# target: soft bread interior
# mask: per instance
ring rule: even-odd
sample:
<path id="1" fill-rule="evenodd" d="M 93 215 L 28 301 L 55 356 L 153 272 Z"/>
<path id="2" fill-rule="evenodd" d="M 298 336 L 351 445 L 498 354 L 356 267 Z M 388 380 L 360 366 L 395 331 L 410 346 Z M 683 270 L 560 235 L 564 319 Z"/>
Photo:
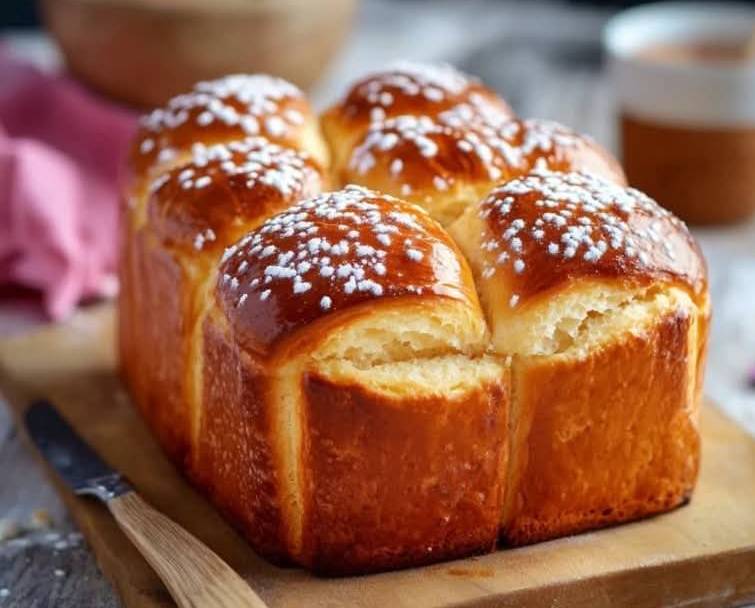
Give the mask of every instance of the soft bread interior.
<path id="1" fill-rule="evenodd" d="M 273 403 L 272 412 L 274 431 L 273 435 L 277 440 L 276 449 L 282 469 L 280 498 L 285 521 L 289 525 L 283 525 L 287 535 L 287 542 L 292 555 L 299 556 L 303 553 L 302 543 L 304 519 L 303 505 L 305 481 L 304 472 L 301 466 L 303 427 L 305 423 L 302 405 L 303 396 L 301 379 L 307 362 L 303 357 L 299 357 L 279 366 L 275 371 L 272 384 L 272 395 Z"/>
<path id="2" fill-rule="evenodd" d="M 493 184 L 488 180 L 472 182 L 460 180 L 452 182 L 448 189 L 440 190 L 434 187 L 418 189 L 408 192 L 404 192 L 404 182 L 392 174 L 387 167 L 384 172 L 371 173 L 364 176 L 352 173 L 345 169 L 339 170 L 335 168 L 334 177 L 342 186 L 351 183 L 357 182 L 371 188 L 397 197 L 422 207 L 428 211 L 431 216 L 443 226 L 448 226 L 463 214 L 467 208 L 474 206 L 479 201 L 489 192 Z"/>
<path id="3" fill-rule="evenodd" d="M 508 306 L 494 306 L 495 301 L 507 301 L 492 282 L 487 282 L 487 288 L 482 295 L 483 305 L 488 312 L 492 328 L 492 348 L 499 353 L 539 356 L 556 355 L 573 358 L 583 358 L 595 349 L 618 340 L 624 334 L 640 334 L 668 313 L 680 311 L 690 316 L 696 315 L 696 306 L 686 291 L 675 287 L 631 287 L 599 282 L 578 285 L 524 307 L 513 314 Z"/>
<path id="4" fill-rule="evenodd" d="M 320 130 L 328 150 L 333 182 L 338 188 L 344 185 L 341 181 L 340 177 L 348 163 L 352 150 L 369 125 L 364 125 L 360 127 L 346 128 L 341 122 L 338 108 L 333 107 L 320 114 Z"/>
<path id="5" fill-rule="evenodd" d="M 619 340 L 622 335 L 639 335 L 645 333 L 660 320 L 672 315 L 680 315 L 695 319 L 698 310 L 687 292 L 679 288 L 671 287 L 666 290 L 651 288 L 636 291 L 622 298 L 622 290 L 616 290 L 618 294 L 596 287 L 592 305 L 588 304 L 583 295 L 574 301 L 572 310 L 577 310 L 580 314 L 563 315 L 559 318 L 554 331 L 545 346 L 555 349 L 555 353 L 561 356 L 572 358 L 582 358 L 601 346 Z"/>
<path id="6" fill-rule="evenodd" d="M 328 167 L 330 164 L 330 151 L 321 131 L 319 120 L 313 117 L 307 120 L 302 130 L 297 147 L 300 150 L 308 154 L 318 163 L 323 167 Z"/>
<path id="7" fill-rule="evenodd" d="M 479 215 L 479 204 L 471 204 L 466 207 L 458 218 L 447 226 L 447 230 L 464 255 L 475 276 L 479 279 L 479 275 L 484 263 L 484 253 L 481 246 L 481 242 L 485 227 L 483 222 Z M 479 280 L 477 280 L 478 296 L 480 287 Z M 483 195 L 476 202 L 483 200 Z"/>
<path id="8" fill-rule="evenodd" d="M 473 358 L 458 354 L 452 354 L 433 357 L 377 364 L 369 368 L 361 367 L 348 360 L 328 360 L 318 363 L 316 368 L 318 374 L 337 384 L 358 384 L 373 392 L 396 399 L 441 396 L 448 399 L 461 397 L 482 386 L 501 379 L 505 371 L 503 360 L 488 356 Z"/>
<path id="9" fill-rule="evenodd" d="M 421 297 L 410 303 L 393 306 L 381 306 L 380 310 L 360 312 L 347 323 L 339 323 L 337 331 L 328 332 L 311 354 L 312 359 L 317 361 L 334 360 L 346 360 L 356 367 L 367 369 L 377 364 L 415 359 L 429 358 L 455 352 L 473 355 L 482 353 L 487 346 L 488 334 L 485 322 L 478 310 L 465 303 L 448 298 L 430 297 L 425 302 Z"/>
<path id="10" fill-rule="evenodd" d="M 454 183 L 449 190 L 443 191 L 434 190 L 431 195 L 426 195 L 416 200 L 410 196 L 409 200 L 425 207 L 434 219 L 444 226 L 450 225 L 465 212 L 467 208 L 472 207 L 485 196 L 490 189 L 492 184 L 487 180 L 478 184 L 471 184 L 460 181 Z"/>

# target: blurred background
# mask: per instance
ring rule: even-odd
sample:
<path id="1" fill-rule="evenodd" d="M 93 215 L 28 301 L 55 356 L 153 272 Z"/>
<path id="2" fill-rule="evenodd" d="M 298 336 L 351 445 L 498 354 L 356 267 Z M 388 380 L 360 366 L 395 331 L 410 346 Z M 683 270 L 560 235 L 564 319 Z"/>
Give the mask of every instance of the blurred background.
<path id="1" fill-rule="evenodd" d="M 111 210 L 120 157 L 140 113 L 200 79 L 236 71 L 265 71 L 289 78 L 307 90 L 319 109 L 334 101 L 355 77 L 398 58 L 450 62 L 496 88 L 520 115 L 554 119 L 589 134 L 621 156 L 616 85 L 609 76 L 602 34 L 611 17 L 637 3 L 479 0 L 287 0 L 279 2 L 262 0 L 45 0 L 38 4 L 22 0 L 3 0 L 0 7 L 0 185 L 14 200 L 0 199 L 0 258 L 0 334 L 16 333 L 44 321 L 67 318 L 78 305 L 114 295 L 117 289 L 109 228 L 117 218 Z M 725 409 L 755 433 L 755 226 L 749 212 L 735 223 L 693 227 L 710 263 L 715 316 L 707 390 Z M 744 124 L 741 139 L 749 155 L 731 161 L 755 176 L 755 126 Z M 27 225 L 19 226 L 19 213 L 38 205 Z M 57 232 L 67 229 L 80 241 L 71 247 Z M 728 4 L 708 2 L 701 5 L 713 15 Z M 62 199 L 71 210 L 56 208 Z"/>

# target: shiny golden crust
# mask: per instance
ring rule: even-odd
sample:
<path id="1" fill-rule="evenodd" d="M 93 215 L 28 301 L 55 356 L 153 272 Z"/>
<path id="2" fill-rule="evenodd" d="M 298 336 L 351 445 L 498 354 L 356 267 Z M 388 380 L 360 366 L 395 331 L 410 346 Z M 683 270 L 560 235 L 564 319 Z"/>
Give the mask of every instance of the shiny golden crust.
<path id="1" fill-rule="evenodd" d="M 184 273 L 176 260 L 149 235 L 141 231 L 129 237 L 130 256 L 121 263 L 129 264 L 127 280 L 122 286 L 119 307 L 119 332 L 120 360 L 125 372 L 125 379 L 139 409 L 164 448 L 173 461 L 183 465 L 189 454 L 190 424 L 184 387 L 184 378 L 189 347 L 184 332 L 194 315 L 185 285 Z"/>
<path id="2" fill-rule="evenodd" d="M 644 285 L 657 281 L 682 284 L 692 293 L 699 294 L 706 289 L 706 270 L 704 260 L 698 246 L 683 223 L 644 194 L 634 189 L 622 187 L 586 173 L 560 173 L 541 171 L 510 181 L 498 187 L 452 229 L 458 241 L 478 265 L 484 291 L 488 282 L 498 283 L 496 306 L 508 302 L 511 308 L 525 305 L 530 299 L 570 285 L 580 279 L 608 278 Z"/>
<path id="3" fill-rule="evenodd" d="M 363 135 L 371 123 L 402 115 L 427 116 L 433 118 L 455 106 L 464 105 L 474 109 L 476 114 L 487 116 L 489 120 L 512 118 L 513 113 L 508 105 L 491 90 L 475 79 L 446 64 L 429 64 L 401 61 L 365 77 L 352 86 L 342 100 L 325 112 L 322 117 L 322 127 L 333 153 L 334 165 L 342 165 L 355 141 Z"/>
<path id="4" fill-rule="evenodd" d="M 513 120 L 500 128 L 500 134 L 520 153 L 511 176 L 524 174 L 536 169 L 563 172 L 586 172 L 620 185 L 626 185 L 626 178 L 623 170 L 617 160 L 604 148 L 589 136 L 578 133 L 554 121 L 540 119 Z"/>
<path id="5" fill-rule="evenodd" d="M 491 551 L 494 547 L 499 525 L 507 444 L 508 379 L 505 374 L 481 383 L 474 390 L 457 398 L 435 395 L 396 398 L 376 393 L 361 385 L 339 383 L 314 373 L 306 375 L 304 389 L 308 427 L 308 486 L 311 490 L 305 537 L 311 567 L 321 573 L 342 575 L 414 566 Z"/>
<path id="6" fill-rule="evenodd" d="M 345 166 L 335 172 L 335 179 L 343 183 L 362 183 L 422 205 L 438 220 L 446 224 L 459 215 L 466 205 L 482 197 L 498 179 L 503 178 L 506 167 L 506 156 L 488 145 L 470 128 L 455 128 L 425 116 L 402 115 L 382 122 L 373 123 L 362 140 L 357 142 Z"/>
<path id="7" fill-rule="evenodd" d="M 530 172 L 534 168 L 562 171 L 585 170 L 621 184 L 625 183 L 625 178 L 617 162 L 602 148 L 588 137 L 579 135 L 556 123 L 539 120 L 502 120 L 480 114 L 465 104 L 440 113 L 435 119 L 426 116 L 404 115 L 382 121 L 373 122 L 363 138 L 357 141 L 346 163 L 334 167 L 335 179 L 343 183 L 360 183 L 404 198 L 427 208 L 433 216 L 444 224 L 452 222 L 469 206 L 477 202 L 496 184 Z"/>
<path id="8" fill-rule="evenodd" d="M 189 93 L 179 96 L 144 118 L 129 157 L 130 180 L 125 192 L 127 207 L 124 219 L 126 235 L 121 264 L 124 286 L 120 299 L 119 339 L 123 372 L 136 398 L 147 420 L 174 419 L 171 444 L 183 444 L 170 453 L 187 453 L 189 440 L 184 430 L 191 427 L 181 406 L 190 397 L 176 392 L 165 399 L 176 403 L 163 405 L 145 395 L 148 387 L 154 384 L 155 370 L 161 369 L 165 385 L 186 387 L 188 346 L 163 352 L 163 344 L 153 344 L 145 338 L 155 330 L 159 341 L 160 325 L 150 328 L 153 321 L 172 306 L 159 307 L 158 301 L 179 299 L 173 314 L 161 320 L 167 333 L 191 326 L 201 307 L 201 280 L 220 249 L 273 212 L 318 189 L 309 171 L 311 161 L 305 160 L 304 179 L 298 191 L 282 196 L 258 184 L 248 191 L 241 187 L 241 177 L 211 178 L 210 189 L 196 188 L 179 196 L 170 183 L 172 177 L 178 179 L 187 168 L 197 172 L 196 160 L 207 152 L 227 145 L 238 146 L 250 135 L 265 134 L 281 144 L 288 145 L 320 163 L 328 161 L 324 143 L 320 140 L 318 122 L 298 88 L 275 77 L 257 76 L 233 76 L 199 84 Z M 155 313 L 145 303 L 152 302 L 161 310 Z M 260 190 L 265 190 L 265 208 L 259 206 L 263 199 Z M 163 275 L 173 279 L 163 283 Z M 159 420 L 152 427 L 164 426 Z M 212 170 L 213 162 L 203 169 Z M 238 212 L 246 217 L 232 217 Z"/>
<path id="9" fill-rule="evenodd" d="M 432 219 L 420 209 L 397 199 L 352 186 L 341 191 L 328 193 L 304 201 L 273 217 L 226 251 L 220 268 L 218 293 L 223 309 L 239 339 L 251 350 L 265 352 L 277 341 L 325 316 L 341 313 L 352 307 L 374 300 L 404 297 L 447 298 L 458 300 L 476 308 L 477 301 L 470 272 L 452 241 Z"/>
<path id="10" fill-rule="evenodd" d="M 448 64 L 436 64 L 399 61 L 361 79 L 351 87 L 344 98 L 327 113 L 336 115 L 338 120 L 344 121 L 352 128 L 365 127 L 369 122 L 405 114 L 421 114 L 434 116 L 454 106 L 468 102 L 482 105 L 486 103 L 505 115 L 514 116 L 509 106 L 492 91 L 474 78 L 457 70 Z"/>
<path id="11" fill-rule="evenodd" d="M 482 85 L 448 69 L 412 65 L 367 77 L 322 118 L 335 163 L 329 168 L 310 108 L 296 88 L 268 77 L 233 77 L 202 85 L 146 119 L 132 154 L 119 327 L 121 364 L 130 392 L 168 453 L 264 556 L 329 574 L 352 574 L 417 565 L 489 551 L 499 533 L 504 544 L 525 544 L 665 511 L 688 500 L 700 463 L 697 417 L 710 315 L 704 261 L 684 225 L 636 190 L 627 189 L 620 166 L 596 143 L 552 122 L 513 119 L 507 105 Z M 328 169 L 337 185 L 352 181 L 361 185 L 319 195 Z"/>
<path id="12" fill-rule="evenodd" d="M 198 466 L 211 471 L 200 476 L 222 504 L 236 504 L 235 517 L 255 545 L 321 571 L 339 573 L 377 570 L 426 562 L 432 557 L 403 536 L 384 530 L 370 542 L 367 537 L 390 516 L 396 523 L 418 515 L 416 502 L 396 501 L 355 509 L 358 491 L 349 506 L 337 496 L 354 490 L 354 468 L 334 465 L 333 450 L 352 450 L 355 436 L 346 437 L 362 415 L 385 429 L 364 446 L 351 464 L 363 468 L 369 488 L 390 478 L 396 494 L 415 497 L 420 479 L 440 479 L 442 467 L 430 458 L 386 466 L 388 438 L 422 420 L 429 435 L 418 435 L 411 451 L 418 455 L 431 451 L 433 434 L 449 435 L 455 422 L 487 427 L 485 437 L 459 438 L 457 448 L 448 454 L 448 475 L 459 475 L 465 463 L 482 469 L 487 488 L 480 499 L 481 488 L 473 475 L 448 498 L 459 508 L 455 516 L 480 526 L 478 530 L 441 533 L 451 502 L 440 502 L 426 523 L 411 534 L 447 557 L 489 549 L 494 542 L 501 497 L 505 436 L 489 427 L 504 428 L 507 405 L 505 364 L 480 358 L 487 336 L 470 272 L 452 241 L 424 211 L 410 204 L 356 186 L 306 200 L 270 219 L 227 250 L 219 268 L 216 303 L 208 314 L 207 328 L 228 327 L 222 334 L 234 356 L 225 358 L 235 386 L 254 375 L 257 385 L 268 387 L 255 395 L 255 415 L 237 419 L 229 436 L 267 437 L 266 449 L 278 472 L 274 486 L 262 484 L 255 467 L 235 471 L 234 480 L 219 481 L 210 474 L 217 459 L 234 458 L 217 442 L 200 452 Z M 277 522 L 282 535 L 266 549 L 244 507 L 239 506 L 234 484 L 244 484 L 264 505 L 265 517 Z M 235 401 L 253 390 L 230 388 L 228 392 L 240 396 L 223 405 L 205 388 L 201 437 L 208 435 L 212 408 L 238 409 Z M 332 425 L 323 423 L 328 405 L 337 408 L 336 395 L 347 398 L 343 405 L 354 413 L 338 438 Z M 346 527 L 365 540 L 351 552 L 342 552 Z M 427 380 L 433 368 L 445 370 Z M 422 494 L 437 492 L 426 484 Z M 475 411 L 486 414 L 478 421 Z"/>
<path id="13" fill-rule="evenodd" d="M 274 422 L 271 410 L 271 376 L 261 361 L 246 355 L 228 335 L 227 326 L 208 317 L 203 324 L 203 385 L 201 426 L 196 447 L 197 455 L 194 466 L 189 470 L 193 479 L 212 499 L 250 541 L 259 553 L 276 562 L 285 562 L 291 559 L 282 512 L 283 493 L 281 467 L 273 447 L 276 443 Z"/>
<path id="14" fill-rule="evenodd" d="M 501 534 L 504 543 L 514 545 L 526 544 L 627 521 L 672 509 L 689 499 L 698 474 L 700 449 L 696 376 L 693 372 L 701 368 L 696 338 L 698 332 L 707 333 L 707 327 L 696 327 L 695 312 L 682 309 L 670 310 L 637 333 L 630 333 L 576 361 L 569 357 L 531 357 L 522 359 L 514 368 L 515 430 L 512 436 L 512 456 Z"/>
<path id="15" fill-rule="evenodd" d="M 204 385 L 204 413 L 193 480 L 213 499 L 260 553 L 276 562 L 294 562 L 325 574 L 363 573 L 421 564 L 491 550 L 498 535 L 507 452 L 508 374 L 506 365 L 491 358 L 470 359 L 462 355 L 449 355 L 426 360 L 389 363 L 356 372 L 347 362 L 299 357 L 289 366 L 290 352 L 262 356 L 247 353 L 219 315 L 211 313 L 204 324 L 204 359 L 211 372 Z M 391 380 L 395 392 L 369 380 L 373 374 L 409 379 L 412 372 L 426 373 L 428 364 L 437 366 L 441 371 L 402 387 Z"/>
<path id="16" fill-rule="evenodd" d="M 189 160 L 165 173 L 153 181 L 147 211 L 150 227 L 165 246 L 191 255 L 192 250 L 217 253 L 240 236 L 242 232 L 255 226 L 277 212 L 323 189 L 323 177 L 320 169 L 305 153 L 273 144 L 263 138 L 250 138 L 211 146 L 194 144 Z"/>
<path id="17" fill-rule="evenodd" d="M 258 136 L 262 136 L 277 144 L 308 151 L 318 162 L 325 163 L 327 159 L 322 143 L 318 141 L 316 121 L 309 104 L 299 89 L 285 80 L 261 74 L 251 75 L 239 74 L 197 84 L 191 92 L 172 98 L 165 107 L 156 109 L 143 118 L 130 154 L 130 167 L 137 178 L 147 175 L 170 165 L 198 143 L 209 145 Z"/>

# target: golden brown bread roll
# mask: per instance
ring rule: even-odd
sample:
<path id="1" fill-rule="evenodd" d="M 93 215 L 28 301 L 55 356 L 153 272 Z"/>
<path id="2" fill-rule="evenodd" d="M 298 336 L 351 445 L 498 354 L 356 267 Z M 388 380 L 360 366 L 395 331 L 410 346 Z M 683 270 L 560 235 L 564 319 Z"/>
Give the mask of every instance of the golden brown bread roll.
<path id="1" fill-rule="evenodd" d="M 126 235 L 127 251 L 123 261 L 125 281 L 121 299 L 121 344 L 125 375 L 147 420 L 151 421 L 166 449 L 174 459 L 181 460 L 187 456 L 198 424 L 197 391 L 191 365 L 197 358 L 196 334 L 207 302 L 208 279 L 213 265 L 225 246 L 275 212 L 286 207 L 302 197 L 320 191 L 323 181 L 319 167 L 303 153 L 278 146 L 260 137 L 207 146 L 195 144 L 186 160 L 153 180 L 147 188 L 146 204 L 132 210 L 133 214 L 143 215 L 144 221 L 125 222 L 131 231 Z"/>
<path id="2" fill-rule="evenodd" d="M 491 549 L 496 540 L 501 502 L 507 404 L 505 365 L 483 355 L 488 335 L 469 270 L 449 236 L 419 208 L 356 186 L 301 202 L 264 223 L 226 251 L 218 273 L 216 297 L 204 328 L 205 390 L 198 462 L 215 498 L 240 524 L 257 549 L 277 559 L 288 558 L 324 573 L 361 572 L 414 565 Z"/>
<path id="3" fill-rule="evenodd" d="M 264 556 L 330 574 L 360 573 L 424 564 L 492 549 L 499 534 L 504 544 L 523 544 L 672 509 L 690 496 L 699 463 L 698 406 L 709 318 L 706 270 L 699 250 L 681 222 L 626 184 L 621 167 L 598 144 L 553 122 L 515 119 L 495 94 L 451 69 L 412 66 L 368 76 L 322 118 L 334 162 L 330 167 L 307 102 L 287 84 L 264 77 L 237 77 L 203 85 L 149 118 L 135 144 L 121 275 L 119 338 L 122 373 L 132 396 L 167 452 Z M 274 143 L 249 133 L 224 107 L 249 114 L 263 131 L 269 119 L 301 114 Z M 330 182 L 360 182 L 335 192 L 320 193 Z"/>
<path id="4" fill-rule="evenodd" d="M 490 122 L 497 122 L 514 116 L 510 107 L 491 90 L 474 78 L 460 72 L 448 64 L 437 64 L 408 61 L 398 61 L 361 79 L 350 88 L 342 100 L 324 113 L 321 120 L 323 131 L 330 147 L 334 168 L 344 166 L 356 141 L 362 137 L 372 123 L 403 115 L 425 116 L 432 118 L 454 107 L 463 106 L 465 110 Z"/>
<path id="5" fill-rule="evenodd" d="M 122 351 L 135 352 L 136 344 L 131 344 L 131 335 L 144 337 L 149 334 L 144 326 L 137 332 L 128 328 L 147 324 L 149 293 L 131 296 L 139 288 L 143 276 L 151 273 L 141 265 L 145 255 L 143 244 L 135 245 L 147 222 L 147 203 L 150 195 L 149 188 L 159 179 L 165 179 L 165 172 L 189 160 L 192 147 L 198 144 L 208 145 L 240 140 L 250 136 L 265 135 L 270 140 L 307 152 L 324 167 L 327 163 L 327 150 L 319 134 L 318 122 L 302 92 L 295 86 L 281 79 L 265 75 L 235 75 L 212 81 L 198 83 L 191 92 L 175 97 L 163 108 L 158 108 L 143 118 L 130 153 L 129 162 L 130 178 L 125 196 L 129 205 L 123 222 L 124 244 L 120 275 L 123 291 L 120 318 L 122 322 L 120 347 Z M 135 393 L 140 394 L 147 390 L 145 383 L 148 373 L 132 369 L 141 364 L 147 369 L 159 369 L 160 364 L 133 355 L 123 357 L 125 374 Z M 161 327 L 154 324 L 155 341 L 163 343 L 170 352 L 176 351 L 168 333 L 166 340 L 160 340 Z M 170 275 L 162 278 L 168 282 L 177 280 Z"/>
<path id="6" fill-rule="evenodd" d="M 591 139 L 550 121 L 510 119 L 492 122 L 461 105 L 442 112 L 434 120 L 426 116 L 404 115 L 372 123 L 363 137 L 357 141 L 344 165 L 335 165 L 333 170 L 336 181 L 343 183 L 362 183 L 426 207 L 444 226 L 456 219 L 468 205 L 480 200 L 494 185 L 539 167 L 562 171 L 587 170 L 622 184 L 626 181 L 617 162 L 603 149 Z"/>
<path id="7" fill-rule="evenodd" d="M 188 161 L 165 172 L 150 185 L 151 195 L 148 200 L 147 217 L 150 227 L 161 242 L 189 254 L 191 250 L 221 252 L 242 233 L 303 197 L 320 191 L 323 187 L 321 169 L 306 153 L 274 144 L 261 136 L 207 146 L 195 143 Z"/>
<path id="8" fill-rule="evenodd" d="M 298 149 L 307 153 L 322 166 L 327 166 L 328 158 L 327 149 L 319 133 L 318 121 L 302 92 L 294 85 L 282 79 L 262 74 L 248 75 L 238 74 L 211 81 L 198 82 L 191 92 L 174 97 L 162 108 L 157 108 L 143 118 L 130 153 L 130 167 L 134 175 L 133 184 L 139 184 L 185 159 L 196 142 L 208 145 L 261 136 L 274 143 Z M 133 195 L 139 198 L 141 193 L 137 192 Z"/>
<path id="9" fill-rule="evenodd" d="M 260 74 L 230 76 L 213 81 L 198 83 L 190 93 L 180 95 L 143 118 L 129 156 L 129 179 L 125 194 L 127 204 L 123 223 L 124 243 L 120 265 L 121 295 L 119 301 L 119 351 L 123 376 L 147 418 L 156 418 L 156 430 L 171 456 L 181 460 L 188 452 L 188 417 L 179 415 L 187 398 L 184 379 L 188 342 L 182 332 L 196 314 L 190 296 L 183 291 L 197 285 L 195 257 L 204 259 L 203 267 L 213 259 L 215 247 L 225 247 L 224 235 L 213 244 L 213 231 L 221 231 L 220 224 L 227 223 L 227 230 L 239 229 L 238 224 L 254 220 L 247 229 L 302 196 L 319 190 L 307 175 L 288 197 L 270 197 L 271 189 L 257 184 L 258 196 L 241 195 L 240 180 L 224 174 L 220 178 L 204 171 L 208 147 L 216 155 L 223 145 L 244 140 L 263 142 L 246 136 L 262 133 L 313 158 L 316 163 L 327 162 L 326 148 L 319 134 L 318 122 L 302 92 L 284 80 Z M 186 241 L 177 249 L 185 253 L 182 260 L 174 254 L 172 229 L 182 233 L 191 248 L 195 240 L 203 245 L 197 254 L 186 250 Z M 188 181 L 178 179 L 183 171 L 195 171 L 201 188 L 181 190 Z M 160 190 L 158 201 L 149 207 L 155 191 Z M 228 181 L 227 189 L 215 183 Z M 216 196 L 219 189 L 229 196 Z M 201 187 L 209 179 L 209 188 Z M 170 170 L 180 167 L 172 176 Z M 223 208 L 228 217 L 223 221 Z"/>
<path id="10" fill-rule="evenodd" d="M 687 500 L 696 480 L 699 458 L 698 401 L 709 312 L 705 266 L 700 251 L 683 223 L 643 194 L 582 173 L 553 173 L 545 171 L 510 181 L 497 188 L 475 208 L 470 208 L 451 230 L 478 277 L 478 289 L 492 332 L 491 348 L 495 353 L 512 356 L 512 443 L 502 524 L 502 540 L 514 544 L 533 542 L 667 510 Z"/>

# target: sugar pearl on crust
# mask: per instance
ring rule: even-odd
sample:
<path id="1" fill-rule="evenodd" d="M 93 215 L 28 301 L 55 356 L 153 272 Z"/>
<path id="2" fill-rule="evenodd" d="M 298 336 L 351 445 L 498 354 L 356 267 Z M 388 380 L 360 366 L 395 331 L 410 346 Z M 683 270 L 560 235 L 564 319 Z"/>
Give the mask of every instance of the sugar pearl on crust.
<path id="1" fill-rule="evenodd" d="M 462 282 L 464 270 L 457 250 L 445 231 L 420 208 L 389 196 L 357 186 L 349 186 L 342 190 L 324 193 L 301 201 L 271 217 L 228 249 L 221 260 L 217 290 L 232 321 L 252 328 L 256 340 L 269 341 L 295 327 L 373 299 L 391 298 L 422 293 L 434 294 L 467 301 L 471 288 Z M 228 282 L 236 280 L 239 285 L 231 290 Z M 241 311 L 239 302 L 243 294 L 247 295 Z"/>
<path id="2" fill-rule="evenodd" d="M 299 129 L 303 123 L 302 113 L 288 106 L 292 104 L 306 104 L 303 94 L 296 86 L 282 79 L 262 74 L 245 75 L 240 74 L 197 83 L 191 91 L 172 98 L 164 107 L 156 109 L 141 119 L 141 131 L 137 146 L 137 154 L 145 155 L 156 153 L 156 160 L 161 163 L 170 161 L 172 133 L 185 127 L 201 130 L 231 129 L 239 133 L 239 137 L 263 135 L 276 139 L 286 138 Z M 194 141 L 202 136 L 196 135 Z"/>
<path id="3" fill-rule="evenodd" d="M 535 273 L 529 284 L 544 288 L 545 282 L 552 284 L 574 274 L 619 273 L 633 276 L 662 274 L 679 277 L 697 289 L 705 274 L 695 245 L 684 223 L 638 190 L 621 186 L 588 173 L 537 171 L 509 181 L 494 189 L 480 204 L 478 213 L 483 223 L 482 250 L 496 252 L 487 264 L 509 270 L 520 286 L 530 281 L 530 273 Z M 685 260 L 688 264 L 678 264 L 676 260 Z M 519 296 L 527 294 L 518 289 Z"/>
<path id="4" fill-rule="evenodd" d="M 199 109 L 196 119 L 198 126 L 206 126 L 217 120 L 229 125 L 241 124 L 241 116 L 233 105 L 229 105 L 229 100 L 243 105 L 245 112 L 249 115 L 258 117 L 272 114 L 276 111 L 278 102 L 286 98 L 303 98 L 303 94 L 297 87 L 283 79 L 262 74 L 246 75 L 239 74 L 226 77 L 211 81 L 204 81 L 197 83 L 192 91 L 172 98 L 165 107 L 156 109 L 142 119 L 142 124 L 148 131 L 159 132 L 166 128 L 174 128 L 190 119 L 190 110 Z M 245 129 L 248 135 L 256 135 L 259 125 L 255 127 L 254 132 L 248 132 L 248 124 Z M 285 118 L 291 121 L 291 114 L 286 114 Z"/>
<path id="5" fill-rule="evenodd" d="M 362 138 L 354 147 L 348 160 L 348 169 L 360 179 L 385 172 L 395 179 L 407 167 L 411 167 L 398 190 L 406 197 L 416 190 L 446 191 L 460 167 L 478 180 L 495 181 L 524 172 L 530 168 L 534 157 L 544 161 L 545 168 L 552 161 L 556 164 L 566 151 L 590 144 L 591 140 L 553 122 L 540 120 L 514 120 L 499 109 L 490 109 L 479 100 L 477 104 L 466 102 L 453 106 L 434 117 L 420 114 L 406 114 L 373 121 Z"/>
<path id="6" fill-rule="evenodd" d="M 448 64 L 440 63 L 423 63 L 403 60 L 390 64 L 383 69 L 367 76 L 364 82 L 358 86 L 356 93 L 364 98 L 371 104 L 389 107 L 393 102 L 393 96 L 390 91 L 395 90 L 406 96 L 421 96 L 430 101 L 440 102 L 449 95 L 458 95 L 476 79 L 464 74 Z"/>
<path id="7" fill-rule="evenodd" d="M 193 244 L 195 249 L 199 250 L 203 249 L 205 243 L 215 241 L 216 237 L 215 232 L 211 228 L 207 228 L 207 229 L 200 233 L 196 234 Z"/>
<path id="8" fill-rule="evenodd" d="M 224 175 L 242 177 L 247 188 L 251 189 L 258 185 L 265 185 L 278 191 L 280 196 L 288 197 L 301 190 L 306 180 L 314 177 L 315 169 L 307 163 L 308 157 L 306 153 L 274 144 L 262 137 L 255 137 L 209 146 L 195 144 L 192 148 L 192 155 L 187 164 L 169 174 L 164 174 L 155 180 L 150 187 L 151 191 L 159 191 L 173 179 L 184 190 L 205 188 Z"/>

